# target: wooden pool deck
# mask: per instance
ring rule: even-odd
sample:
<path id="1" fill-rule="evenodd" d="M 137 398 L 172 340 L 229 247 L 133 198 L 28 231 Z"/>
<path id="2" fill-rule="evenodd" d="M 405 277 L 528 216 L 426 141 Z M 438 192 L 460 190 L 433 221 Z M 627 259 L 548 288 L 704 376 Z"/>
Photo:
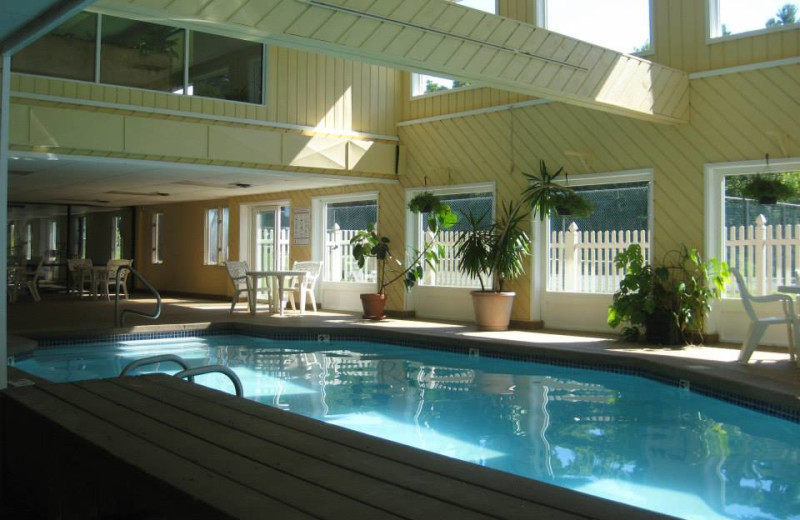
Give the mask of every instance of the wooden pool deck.
<path id="1" fill-rule="evenodd" d="M 153 375 L 63 384 L 43 384 L 9 389 L 2 394 L 2 416 L 4 480 L 7 492 L 25 497 L 25 503 L 40 518 L 88 519 L 100 518 L 383 519 L 516 519 L 545 518 L 555 520 L 602 519 L 657 519 L 666 517 L 349 431 L 166 376 Z"/>

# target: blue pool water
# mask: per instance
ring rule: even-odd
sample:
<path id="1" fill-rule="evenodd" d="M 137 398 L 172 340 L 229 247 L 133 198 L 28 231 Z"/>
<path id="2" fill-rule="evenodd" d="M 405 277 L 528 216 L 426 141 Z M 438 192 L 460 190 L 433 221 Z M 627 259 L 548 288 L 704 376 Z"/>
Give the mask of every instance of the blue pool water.
<path id="1" fill-rule="evenodd" d="M 591 370 L 488 358 L 471 359 L 464 355 L 359 341 L 335 341 L 329 344 L 227 335 L 219 336 L 134 341 L 61 347 L 37 351 L 33 357 L 15 363 L 18 368 L 56 382 L 117 376 L 128 362 L 145 356 L 176 353 L 195 366 L 218 363 L 231 367 L 242 379 L 246 397 L 282 409 L 419 448 L 579 491 L 688 519 L 800 519 L 800 424 L 794 423 L 643 378 Z M 223 376 L 209 375 L 199 377 L 197 382 L 232 392 L 232 384 Z"/>

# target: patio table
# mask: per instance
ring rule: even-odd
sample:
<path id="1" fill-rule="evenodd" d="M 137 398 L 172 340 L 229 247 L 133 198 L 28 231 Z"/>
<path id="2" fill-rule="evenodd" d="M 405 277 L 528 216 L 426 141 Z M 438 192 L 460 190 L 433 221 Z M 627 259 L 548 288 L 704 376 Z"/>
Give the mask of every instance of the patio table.
<path id="1" fill-rule="evenodd" d="M 103 272 L 107 273 L 108 269 L 107 265 L 97 266 L 92 266 L 85 265 L 77 267 L 77 274 L 80 281 L 80 289 L 79 294 L 82 298 L 84 291 L 83 282 L 83 274 L 87 272 L 89 273 L 90 283 L 90 290 L 89 292 L 92 297 L 97 298 L 97 281 L 103 279 Z"/>
<path id="2" fill-rule="evenodd" d="M 271 310 L 274 314 L 276 306 L 280 315 L 283 316 L 284 312 L 283 305 L 283 296 L 286 278 L 296 276 L 300 277 L 302 282 L 308 273 L 305 271 L 283 270 L 268 270 L 266 271 L 248 271 L 245 273 L 250 279 L 248 298 L 249 309 L 251 314 L 255 314 L 257 301 L 257 280 L 260 278 L 267 278 L 271 277 L 275 279 L 277 283 L 277 291 L 272 290 L 272 301 Z M 300 291 L 300 313 L 304 315 L 305 309 L 305 295 L 304 291 Z"/>

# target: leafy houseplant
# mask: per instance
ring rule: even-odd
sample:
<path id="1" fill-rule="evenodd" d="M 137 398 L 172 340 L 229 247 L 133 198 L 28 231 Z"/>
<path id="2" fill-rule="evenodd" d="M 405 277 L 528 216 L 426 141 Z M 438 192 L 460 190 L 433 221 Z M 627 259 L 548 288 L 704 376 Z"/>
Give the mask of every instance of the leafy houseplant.
<path id="1" fill-rule="evenodd" d="M 493 224 L 487 223 L 487 213 L 480 217 L 470 214 L 468 218 L 469 229 L 459 237 L 455 245 L 460 271 L 467 275 L 478 279 L 482 290 L 472 292 L 473 300 L 478 326 L 481 330 L 506 330 L 509 324 L 512 304 L 515 293 L 504 291 L 504 283 L 521 275 L 524 271 L 524 260 L 530 253 L 530 240 L 521 226 L 528 214 L 521 203 L 512 202 L 503 206 L 503 215 Z"/>
<path id="2" fill-rule="evenodd" d="M 585 218 L 590 216 L 594 211 L 594 204 L 574 191 L 569 191 L 561 194 L 556 194 L 554 201 L 556 211 L 559 215 L 566 216 L 570 215 L 576 217 Z"/>
<path id="3" fill-rule="evenodd" d="M 410 200 L 409 209 L 416 214 L 427 214 L 425 240 L 422 249 L 414 249 L 410 254 L 411 260 L 404 263 L 391 252 L 389 238 L 379 235 L 373 222 L 366 229 L 360 231 L 349 241 L 353 246 L 352 254 L 360 268 L 364 267 L 367 258 L 372 257 L 377 259 L 377 293 L 369 293 L 361 295 L 365 318 L 380 320 L 385 318 L 383 311 L 385 303 L 385 293 L 388 286 L 403 279 L 406 289 L 412 289 L 423 276 L 425 267 L 435 270 L 440 257 L 444 256 L 444 247 L 436 241 L 441 230 L 451 228 L 457 221 L 457 217 L 451 210 L 450 206 L 441 202 L 439 198 L 429 192 L 422 192 Z"/>
<path id="4" fill-rule="evenodd" d="M 523 192 L 523 199 L 530 209 L 534 216 L 538 215 L 543 222 L 549 214 L 551 210 L 556 210 L 559 202 L 564 201 L 565 197 L 568 193 L 573 193 L 572 189 L 555 181 L 563 172 L 566 181 L 569 177 L 562 167 L 553 173 L 549 173 L 544 160 L 540 160 L 539 165 L 539 175 L 524 173 L 523 174 L 529 181 L 529 185 Z"/>
<path id="5" fill-rule="evenodd" d="M 615 267 L 625 270 L 625 275 L 609 309 L 607 322 L 610 326 L 616 327 L 624 323 L 629 324 L 623 330 L 623 335 L 630 340 L 638 339 L 641 327 L 645 327 L 648 343 L 675 344 L 686 341 L 688 332 L 702 332 L 705 318 L 711 307 L 711 301 L 720 297 L 730 277 L 730 272 L 726 263 L 714 259 L 704 262 L 695 249 L 689 249 L 684 246 L 679 250 L 668 252 L 660 266 L 645 265 L 640 245 L 633 244 L 615 258 Z"/>
<path id="6" fill-rule="evenodd" d="M 791 186 L 785 183 L 780 177 L 757 174 L 743 184 L 741 191 L 743 197 L 757 199 L 760 204 L 774 204 L 779 201 L 784 200 L 791 199 L 797 195 L 796 190 Z"/>

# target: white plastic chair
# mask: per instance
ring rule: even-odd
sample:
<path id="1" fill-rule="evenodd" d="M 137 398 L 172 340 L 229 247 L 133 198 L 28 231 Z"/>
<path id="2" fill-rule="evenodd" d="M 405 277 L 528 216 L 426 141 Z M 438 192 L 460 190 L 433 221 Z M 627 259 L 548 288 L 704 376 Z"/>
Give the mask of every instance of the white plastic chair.
<path id="1" fill-rule="evenodd" d="M 291 270 L 298 271 L 304 271 L 308 274 L 304 278 L 297 276 L 293 277 L 290 285 L 285 291 L 288 295 L 289 300 L 292 310 L 296 310 L 295 297 L 295 293 L 298 294 L 301 306 L 305 303 L 303 294 L 307 295 L 311 300 L 313 311 L 317 312 L 314 290 L 316 282 L 320 275 L 322 267 L 322 262 L 310 261 L 303 262 L 295 262 Z"/>
<path id="2" fill-rule="evenodd" d="M 243 261 L 226 261 L 226 266 L 233 288 L 234 293 L 232 299 L 231 307 L 229 313 L 233 312 L 236 304 L 239 300 L 240 295 L 242 292 L 246 292 L 249 304 L 250 294 L 250 280 L 245 273 L 249 270 L 247 263 Z"/>
<path id="3" fill-rule="evenodd" d="M 91 259 L 73 258 L 75 259 L 68 259 L 67 263 L 70 274 L 71 284 L 69 291 L 74 291 L 82 294 L 83 291 L 86 286 L 91 286 L 91 270 L 93 266 L 93 263 Z"/>
<path id="4" fill-rule="evenodd" d="M 796 345 L 798 345 L 798 329 L 797 316 L 794 311 L 794 305 L 791 297 L 784 294 L 773 294 L 762 296 L 755 296 L 750 293 L 744 279 L 735 267 L 730 270 L 738 284 L 740 296 L 746 312 L 751 321 L 746 338 L 742 345 L 738 361 L 741 364 L 747 364 L 768 326 L 773 325 L 786 325 L 788 330 L 789 347 L 790 359 L 794 361 L 796 357 Z M 759 317 L 752 303 L 768 303 L 770 302 L 782 302 L 784 316 Z"/>
<path id="5" fill-rule="evenodd" d="M 96 281 L 95 294 L 99 293 L 101 287 L 107 300 L 110 300 L 110 296 L 111 286 L 115 285 L 117 272 L 122 267 L 132 266 L 134 260 L 130 259 L 112 259 L 107 262 L 105 270 L 97 277 Z M 125 268 L 120 276 L 120 285 L 118 289 L 124 294 L 124 298 L 128 300 L 127 279 L 130 271 Z"/>
<path id="6" fill-rule="evenodd" d="M 34 271 L 25 271 L 25 280 L 24 285 L 30 292 L 35 302 L 41 302 L 41 297 L 38 288 L 38 282 L 41 277 L 45 276 L 46 272 L 43 266 L 45 258 L 41 257 Z"/>

